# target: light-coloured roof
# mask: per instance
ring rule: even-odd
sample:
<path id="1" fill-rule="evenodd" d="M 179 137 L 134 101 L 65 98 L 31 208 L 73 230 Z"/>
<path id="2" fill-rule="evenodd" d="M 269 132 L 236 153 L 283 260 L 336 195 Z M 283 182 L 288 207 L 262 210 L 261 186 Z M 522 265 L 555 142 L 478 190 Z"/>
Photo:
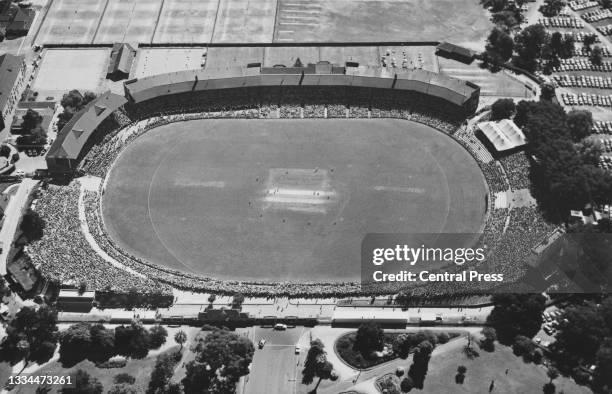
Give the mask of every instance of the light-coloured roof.
<path id="1" fill-rule="evenodd" d="M 504 151 L 516 148 L 525 145 L 527 141 L 523 133 L 514 122 L 508 119 L 504 119 L 498 122 L 491 122 L 493 121 L 479 123 L 478 126 L 486 137 L 493 145 L 497 151 Z"/>

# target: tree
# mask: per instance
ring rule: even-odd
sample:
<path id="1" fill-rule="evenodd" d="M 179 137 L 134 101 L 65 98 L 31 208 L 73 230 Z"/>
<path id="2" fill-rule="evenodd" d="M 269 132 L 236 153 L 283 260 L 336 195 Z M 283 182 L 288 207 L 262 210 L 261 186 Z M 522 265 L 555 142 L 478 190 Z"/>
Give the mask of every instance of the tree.
<path id="1" fill-rule="evenodd" d="M 46 306 L 42 306 L 37 308 L 27 306 L 22 308 L 10 322 L 6 328 L 6 338 L 0 346 L 0 354 L 4 360 L 15 362 L 25 359 L 26 363 L 33 361 L 41 364 L 49 360 L 52 356 L 57 343 L 57 313 L 53 308 Z"/>
<path id="2" fill-rule="evenodd" d="M 382 350 L 383 344 L 384 332 L 377 324 L 372 321 L 367 323 L 361 324 L 357 332 L 354 344 L 354 350 L 358 351 L 365 357 L 370 357 L 373 352 Z"/>
<path id="3" fill-rule="evenodd" d="M 83 295 L 86 292 L 87 288 L 87 282 L 83 280 L 79 283 L 78 293 L 79 295 Z"/>
<path id="4" fill-rule="evenodd" d="M 150 348 L 150 334 L 140 323 L 135 321 L 129 326 L 119 326 L 115 328 L 115 346 L 119 354 L 129 357 L 140 359 L 146 357 L 147 353 Z"/>
<path id="5" fill-rule="evenodd" d="M 497 338 L 497 334 L 495 329 L 491 327 L 485 326 L 481 332 L 482 333 L 484 338 L 482 339 L 481 343 L 481 347 L 487 351 L 491 352 L 494 351 L 495 347 L 494 341 L 495 342 Z"/>
<path id="6" fill-rule="evenodd" d="M 4 157 L 8 159 L 10 155 L 11 151 L 11 150 L 9 146 L 4 144 L 0 146 L 0 156 Z"/>
<path id="7" fill-rule="evenodd" d="M 592 130 L 593 124 L 593 120 L 592 113 L 587 110 L 571 110 L 567 115 L 567 119 L 566 123 L 573 140 L 577 142 L 585 138 L 590 135 Z"/>
<path id="8" fill-rule="evenodd" d="M 233 309 L 240 309 L 245 299 L 245 296 L 241 293 L 235 293 L 232 300 L 232 305 L 231 305 Z"/>
<path id="9" fill-rule="evenodd" d="M 467 369 L 465 366 L 461 365 L 457 368 L 457 373 L 455 377 L 455 382 L 458 384 L 463 384 L 465 380 L 465 375 L 467 371 Z"/>
<path id="10" fill-rule="evenodd" d="M 594 34 L 586 34 L 583 39 L 583 46 L 589 53 L 591 50 L 591 45 L 593 45 L 597 40 L 597 36 Z"/>
<path id="11" fill-rule="evenodd" d="M 541 100 L 550 101 L 555 97 L 555 86 L 551 83 L 546 82 L 541 85 L 541 94 L 540 96 Z"/>
<path id="12" fill-rule="evenodd" d="M 165 353 L 158 356 L 156 362 L 147 391 L 148 394 L 164 393 L 167 385 L 174 372 L 174 368 L 177 362 L 177 360 L 174 354 Z"/>
<path id="13" fill-rule="evenodd" d="M 393 347 L 394 353 L 398 355 L 400 358 L 405 359 L 409 356 L 412 344 L 410 338 L 407 334 L 401 334 L 394 338 Z"/>
<path id="14" fill-rule="evenodd" d="M 549 366 L 547 370 L 547 376 L 549 377 L 551 385 L 553 383 L 554 379 L 555 379 L 559 376 L 559 372 L 558 369 L 553 366 Z"/>
<path id="15" fill-rule="evenodd" d="M 427 374 L 429 361 L 434 347 L 429 341 L 425 340 L 418 345 L 415 349 L 413 357 L 413 363 L 410 368 L 408 374 L 413 381 L 415 387 L 421 389 L 423 388 L 426 374 Z"/>
<path id="16" fill-rule="evenodd" d="M 135 377 L 127 373 L 121 373 L 117 375 L 113 378 L 113 382 L 116 384 L 128 384 L 130 385 L 135 383 Z"/>
<path id="17" fill-rule="evenodd" d="M 111 387 L 107 394 L 137 394 L 137 390 L 132 386 L 128 384 L 124 383 L 120 384 L 116 384 Z"/>
<path id="18" fill-rule="evenodd" d="M 566 36 L 559 32 L 553 32 L 551 35 L 550 42 L 549 46 L 550 46 L 551 57 L 564 58 L 569 58 L 573 56 L 574 48 L 575 44 L 573 36 L 569 35 Z"/>
<path id="19" fill-rule="evenodd" d="M 326 353 L 321 342 L 319 341 L 313 341 L 309 350 L 302 373 L 302 383 L 307 385 L 312 383 L 317 376 L 319 379 L 315 387 L 312 391 L 315 394 L 322 380 L 327 379 L 333 379 L 334 376 L 338 376 L 333 374 L 333 365 L 327 360 Z"/>
<path id="20" fill-rule="evenodd" d="M 565 6 L 565 0 L 545 0 L 544 4 L 538 9 L 544 16 L 549 17 L 557 16 L 560 12 Z"/>
<path id="21" fill-rule="evenodd" d="M 102 384 L 95 378 L 90 376 L 86 371 L 79 369 L 74 376 L 74 387 L 65 387 L 61 389 L 61 394 L 101 394 L 103 390 Z"/>
<path id="22" fill-rule="evenodd" d="M 77 90 L 73 90 L 66 94 L 62 97 L 61 104 L 63 108 L 63 112 L 58 116 L 58 121 L 57 126 L 59 131 L 69 122 L 73 115 L 80 111 L 88 104 L 92 101 L 96 99 L 96 95 L 91 92 L 86 92 L 82 94 Z"/>
<path id="23" fill-rule="evenodd" d="M 166 341 L 168 333 L 164 327 L 160 325 L 155 325 L 149 329 L 149 343 L 150 349 L 157 349 L 161 347 Z"/>
<path id="24" fill-rule="evenodd" d="M 107 360 L 115 354 L 115 331 L 112 329 L 107 329 L 101 324 L 96 324 L 92 326 L 90 331 L 91 335 L 91 351 L 87 358 L 93 362 L 103 362 Z"/>
<path id="25" fill-rule="evenodd" d="M 550 40 L 550 36 L 543 25 L 538 24 L 528 26 L 515 36 L 515 48 L 517 56 L 514 60 L 515 65 L 533 73 L 538 69 L 540 62 L 543 57 L 545 48 L 547 48 Z"/>
<path id="26" fill-rule="evenodd" d="M 603 57 L 603 52 L 600 46 L 595 46 L 591 51 L 589 58 L 592 63 L 597 66 L 601 66 L 602 65 Z"/>
<path id="27" fill-rule="evenodd" d="M 546 383 L 543 387 L 543 393 L 546 394 L 553 394 L 556 392 L 556 388 L 554 384 L 552 383 Z"/>
<path id="28" fill-rule="evenodd" d="M 489 8 L 491 12 L 497 12 L 501 11 L 507 7 L 509 2 L 508 0 L 481 0 L 481 4 L 486 8 Z"/>
<path id="29" fill-rule="evenodd" d="M 412 379 L 408 376 L 407 376 L 401 381 L 400 386 L 400 388 L 402 392 L 407 393 L 411 391 L 414 386 Z"/>
<path id="30" fill-rule="evenodd" d="M 490 63 L 506 63 L 512 56 L 514 48 L 514 42 L 510 35 L 498 28 L 494 28 L 488 36 L 487 43 L 485 47 L 485 54 Z"/>
<path id="31" fill-rule="evenodd" d="M 599 388 L 608 387 L 612 387 L 612 375 L 608 372 L 612 370 L 612 339 L 608 338 L 600 347 L 596 354 L 596 366 L 597 368 L 594 375 L 594 380 L 595 386 Z M 612 325 L 608 325 L 608 326 L 612 332 Z M 612 300 L 612 297 L 608 297 L 609 300 Z"/>
<path id="32" fill-rule="evenodd" d="M 525 356 L 528 360 L 530 356 L 535 347 L 531 339 L 525 336 L 521 335 L 517 335 L 514 342 L 512 346 L 514 354 L 518 356 Z"/>
<path id="33" fill-rule="evenodd" d="M 60 361 L 64 367 L 70 367 L 87 358 L 91 351 L 92 340 L 91 337 L 91 324 L 82 322 L 72 325 L 65 331 L 61 332 L 60 337 Z"/>
<path id="34" fill-rule="evenodd" d="M 221 388 L 232 393 L 240 377 L 248 374 L 254 351 L 253 343 L 247 338 L 235 334 L 225 329 L 219 329 L 215 328 L 204 337 L 199 339 L 193 349 L 196 359 L 186 365 L 186 375 L 182 382 L 186 394 L 197 393 L 208 390 L 212 393 L 223 392 Z"/>
<path id="35" fill-rule="evenodd" d="M 30 108 L 22 117 L 23 122 L 21 128 L 22 134 L 29 134 L 36 128 L 42 124 L 43 118 L 38 112 Z"/>
<path id="36" fill-rule="evenodd" d="M 312 342 L 308 352 L 302 373 L 302 384 L 308 385 L 312 383 L 316 375 L 319 364 L 325 359 L 325 354 L 324 345 L 320 341 L 316 340 Z"/>
<path id="37" fill-rule="evenodd" d="M 179 330 L 174 336 L 174 339 L 176 343 L 180 345 L 180 350 L 178 351 L 182 351 L 183 346 L 187 339 L 187 335 L 183 330 Z"/>
<path id="38" fill-rule="evenodd" d="M 539 294 L 495 294 L 492 299 L 494 307 L 486 321 L 495 329 L 500 342 L 508 344 L 518 335 L 523 335 L 531 337 L 539 331 L 542 323 L 542 316 L 545 306 L 545 298 Z"/>
<path id="39" fill-rule="evenodd" d="M 166 388 L 164 394 L 183 394 L 183 391 L 180 384 L 176 383 L 169 383 Z"/>
<path id="40" fill-rule="evenodd" d="M 592 363 L 596 360 L 596 354 L 604 340 L 610 334 L 610 330 L 607 325 L 599 307 L 595 303 L 587 302 L 581 305 L 570 306 L 566 308 L 563 315 L 556 334 L 555 348 L 564 355 L 562 360 L 564 369 L 569 369 L 583 362 Z"/>
<path id="41" fill-rule="evenodd" d="M 516 109 L 516 105 L 512 99 L 497 99 L 491 106 L 491 120 L 497 120 L 506 119 L 510 118 Z"/>
<path id="42" fill-rule="evenodd" d="M 45 227 L 44 221 L 37 212 L 32 210 L 33 209 L 28 209 L 24 215 L 21 222 L 20 227 L 21 230 L 30 242 L 41 239 L 43 236 L 43 231 Z"/>

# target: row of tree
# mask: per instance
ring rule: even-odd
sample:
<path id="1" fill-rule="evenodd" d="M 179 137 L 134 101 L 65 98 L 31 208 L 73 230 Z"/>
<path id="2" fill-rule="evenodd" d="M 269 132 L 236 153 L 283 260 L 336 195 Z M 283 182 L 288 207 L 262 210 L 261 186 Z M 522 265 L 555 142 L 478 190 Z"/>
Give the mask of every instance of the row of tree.
<path id="1" fill-rule="evenodd" d="M 101 363 L 116 355 L 139 359 L 146 357 L 150 349 L 157 349 L 166 342 L 167 332 L 165 328 L 159 325 L 153 326 L 148 330 L 135 320 L 133 323 L 127 326 L 122 325 L 112 329 L 108 329 L 101 324 L 79 323 L 73 325 L 59 334 L 60 350 L 60 360 L 64 366 L 69 367 L 83 360 L 87 359 L 96 363 Z"/>
<path id="2" fill-rule="evenodd" d="M 530 174 L 533 194 L 546 217 L 553 222 L 564 222 L 571 209 L 583 209 L 588 203 L 605 204 L 612 200 L 612 174 L 598 167 L 599 158 L 601 154 L 600 148 L 592 142 L 584 139 L 591 131 L 593 120 L 590 112 L 579 110 L 567 114 L 559 104 L 544 100 L 537 101 L 522 101 L 517 104 L 514 121 L 524 132 L 529 144 L 527 149 L 536 164 L 531 166 Z"/>

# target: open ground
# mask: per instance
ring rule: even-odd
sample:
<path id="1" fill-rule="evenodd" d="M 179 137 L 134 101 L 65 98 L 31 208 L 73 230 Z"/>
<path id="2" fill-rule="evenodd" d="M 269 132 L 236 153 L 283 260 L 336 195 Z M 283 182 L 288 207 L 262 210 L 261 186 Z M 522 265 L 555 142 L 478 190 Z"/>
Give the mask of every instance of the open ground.
<path id="1" fill-rule="evenodd" d="M 252 43 L 418 41 L 450 40 L 456 43 L 476 48 L 481 46 L 491 26 L 487 13 L 476 0 L 336 0 L 332 1 L 316 0 L 142 0 L 53 0 L 36 40 L 38 44 L 111 44 L 115 42 L 179 44 L 177 43 Z"/>
<path id="2" fill-rule="evenodd" d="M 88 48 L 86 49 L 53 49 L 45 50 L 40 68 L 37 73 L 32 89 L 39 93 L 39 98 L 53 97 L 57 100 L 65 93 L 70 90 L 75 89 L 82 91 L 88 91 L 99 92 L 105 80 L 107 66 L 110 59 L 110 48 Z"/>
<path id="3" fill-rule="evenodd" d="M 359 279 L 360 275 L 360 245 L 365 234 L 372 232 L 478 232 L 484 218 L 486 189 L 484 177 L 473 158 L 451 138 L 424 125 L 400 120 L 274 120 L 270 121 L 203 120 L 177 123 L 156 128 L 131 144 L 120 157 L 111 173 L 103 201 L 105 222 L 112 237 L 128 251 L 154 262 L 177 269 L 227 279 L 342 281 Z"/>

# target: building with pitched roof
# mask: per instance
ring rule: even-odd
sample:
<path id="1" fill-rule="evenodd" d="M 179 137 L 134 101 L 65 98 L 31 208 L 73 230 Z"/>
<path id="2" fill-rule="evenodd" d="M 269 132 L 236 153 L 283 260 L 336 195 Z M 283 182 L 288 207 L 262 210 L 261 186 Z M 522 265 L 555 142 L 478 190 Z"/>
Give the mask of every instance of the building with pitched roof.
<path id="1" fill-rule="evenodd" d="M 86 146 L 88 141 L 91 136 L 102 123 L 106 119 L 116 110 L 124 105 L 127 101 L 124 97 L 107 91 L 99 97 L 91 102 L 84 108 L 73 116 L 69 122 L 63 127 L 47 153 L 46 158 L 48 169 L 53 172 L 75 171 L 79 161 L 86 152 Z"/>
<path id="2" fill-rule="evenodd" d="M 503 119 L 497 122 L 490 121 L 479 123 L 478 128 L 481 133 L 480 138 L 492 149 L 494 153 L 499 153 L 514 150 L 523 146 L 527 143 L 526 137 L 520 129 L 512 120 L 507 119 Z"/>
<path id="3" fill-rule="evenodd" d="M 114 43 L 111 53 L 111 59 L 107 69 L 107 78 L 115 78 L 117 79 L 126 78 L 130 75 L 131 68 L 137 52 L 131 45 L 124 43 Z"/>
<path id="4" fill-rule="evenodd" d="M 0 130 L 6 127 L 5 121 L 17 104 L 20 98 L 19 89 L 24 81 L 26 65 L 23 56 L 16 56 L 9 54 L 0 55 L 0 109 L 1 113 L 0 122 Z"/>

